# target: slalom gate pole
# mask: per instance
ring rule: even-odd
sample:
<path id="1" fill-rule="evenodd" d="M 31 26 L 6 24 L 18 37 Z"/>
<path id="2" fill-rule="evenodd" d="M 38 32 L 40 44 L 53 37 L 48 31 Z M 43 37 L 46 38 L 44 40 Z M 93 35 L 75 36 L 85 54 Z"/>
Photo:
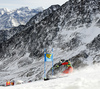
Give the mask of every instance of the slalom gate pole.
<path id="1" fill-rule="evenodd" d="M 53 58 L 52 60 L 52 75 L 54 75 L 54 71 L 53 66 L 54 65 L 53 62 Z M 52 57 L 53 55 L 53 48 L 52 50 Z"/>
<path id="2" fill-rule="evenodd" d="M 46 64 L 45 60 L 46 60 L 45 56 L 46 50 L 44 48 L 44 80 L 46 77 Z"/>

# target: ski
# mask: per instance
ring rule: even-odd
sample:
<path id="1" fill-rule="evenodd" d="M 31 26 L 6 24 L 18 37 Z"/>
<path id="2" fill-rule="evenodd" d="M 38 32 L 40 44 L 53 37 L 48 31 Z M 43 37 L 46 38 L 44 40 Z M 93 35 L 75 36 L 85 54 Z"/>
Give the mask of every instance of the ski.
<path id="1" fill-rule="evenodd" d="M 68 77 L 68 75 L 62 75 L 60 76 L 51 76 L 48 78 L 44 79 L 44 81 L 55 79 L 61 78 Z"/>

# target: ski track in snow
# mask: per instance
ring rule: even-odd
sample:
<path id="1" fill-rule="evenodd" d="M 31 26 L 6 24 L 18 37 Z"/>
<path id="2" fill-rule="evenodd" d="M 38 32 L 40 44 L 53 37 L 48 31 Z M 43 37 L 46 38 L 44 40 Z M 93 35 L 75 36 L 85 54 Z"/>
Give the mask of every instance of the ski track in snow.
<path id="1" fill-rule="evenodd" d="M 68 75 L 67 74 L 65 78 L 65 76 L 62 78 L 53 79 L 46 81 L 41 80 L 39 81 L 28 83 L 23 84 L 19 85 L 4 87 L 0 87 L 0 89 L 100 89 L 100 65 L 98 64 L 99 65 L 94 65 L 83 68 L 78 70 L 74 70 L 74 72 Z"/>

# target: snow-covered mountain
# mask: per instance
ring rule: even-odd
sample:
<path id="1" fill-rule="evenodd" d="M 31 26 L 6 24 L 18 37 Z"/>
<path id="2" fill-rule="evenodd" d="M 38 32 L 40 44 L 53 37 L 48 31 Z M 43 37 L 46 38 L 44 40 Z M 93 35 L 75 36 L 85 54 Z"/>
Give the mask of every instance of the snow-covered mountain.
<path id="1" fill-rule="evenodd" d="M 15 27 L 21 25 L 25 25 L 30 19 L 32 17 L 38 13 L 43 11 L 43 8 L 42 7 L 34 9 L 30 9 L 27 7 L 23 7 L 15 10 L 10 11 L 4 8 L 0 9 L 0 30 L 4 30 L 9 29 L 12 27 Z"/>
<path id="2" fill-rule="evenodd" d="M 44 69 L 44 64 L 43 66 L 44 61 L 44 57 L 43 52 L 44 54 L 44 48 L 48 49 L 49 52 L 53 47 L 54 51 L 54 64 L 59 62 L 60 59 L 69 59 L 71 62 L 74 68 L 79 68 L 87 65 L 91 65 L 95 63 L 99 63 L 100 61 L 100 50 L 99 52 L 100 46 L 99 47 L 100 41 L 100 0 L 70 0 L 55 10 L 48 14 L 49 13 L 48 12 L 52 11 L 49 9 L 45 10 L 31 18 L 27 24 L 23 26 L 19 27 L 16 27 L 16 29 L 20 29 L 22 31 L 17 33 L 7 40 L 3 41 L 5 42 L 0 43 L 0 75 L 2 78 L 0 79 L 3 84 L 6 79 L 16 80 L 20 79 L 25 81 L 26 82 L 30 81 L 28 80 L 34 81 L 38 80 L 43 79 Z M 51 63 L 49 62 L 48 61 L 46 68 L 46 69 L 49 72 L 46 74 L 50 74 Z M 44 15 L 42 19 L 40 18 Z M 47 14 L 43 14 L 46 13 L 47 13 Z"/>
<path id="3" fill-rule="evenodd" d="M 5 8 L 1 8 L 0 11 L 0 17 L 6 13 L 10 11 L 9 10 Z"/>
<path id="4" fill-rule="evenodd" d="M 36 11 L 41 13 L 36 14 L 35 16 L 31 18 L 29 22 L 28 21 L 26 25 L 19 25 L 18 27 L 14 27 L 8 30 L 0 30 L 0 43 L 6 40 L 11 38 L 11 37 L 17 33 L 18 33 L 26 29 L 26 28 L 34 24 L 38 23 L 46 17 L 48 16 L 60 7 L 59 5 L 53 5 L 51 6 L 42 12 L 39 11 L 43 11 L 41 9 L 43 8 L 37 8 Z M 24 10 L 26 9 L 20 8 Z M 32 11 L 35 12 L 35 10 Z M 26 17 L 25 16 L 25 18 L 26 18 Z M 29 19 L 29 18 L 28 17 L 28 19 Z M 24 29 L 24 28 L 25 28 L 25 29 Z"/>

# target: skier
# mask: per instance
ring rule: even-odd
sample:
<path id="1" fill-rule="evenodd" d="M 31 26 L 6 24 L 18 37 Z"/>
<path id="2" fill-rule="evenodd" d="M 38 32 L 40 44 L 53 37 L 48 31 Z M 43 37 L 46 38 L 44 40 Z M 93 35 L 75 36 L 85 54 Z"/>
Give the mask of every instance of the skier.
<path id="1" fill-rule="evenodd" d="M 51 70 L 47 73 L 47 78 L 43 80 L 45 80 L 54 79 L 59 77 L 59 79 L 61 74 L 62 77 L 62 75 L 72 73 L 73 72 L 73 68 L 69 60 L 61 59 L 59 62 L 54 65 L 51 69 L 53 69 L 55 72 L 54 71 L 54 76 L 52 75 L 51 77 Z M 65 67 L 68 67 L 61 73 L 59 73 L 59 70 L 63 68 L 60 66 L 65 65 Z M 58 72 L 57 73 L 57 71 L 58 71 Z M 50 74 L 49 75 L 49 73 L 50 73 Z M 59 75 L 59 74 L 60 74 L 60 75 Z"/>
<path id="2" fill-rule="evenodd" d="M 60 62 L 61 64 L 59 65 L 66 65 L 67 67 L 67 69 L 62 72 L 65 74 L 67 74 L 73 72 L 73 68 L 69 60 L 61 59 Z"/>

